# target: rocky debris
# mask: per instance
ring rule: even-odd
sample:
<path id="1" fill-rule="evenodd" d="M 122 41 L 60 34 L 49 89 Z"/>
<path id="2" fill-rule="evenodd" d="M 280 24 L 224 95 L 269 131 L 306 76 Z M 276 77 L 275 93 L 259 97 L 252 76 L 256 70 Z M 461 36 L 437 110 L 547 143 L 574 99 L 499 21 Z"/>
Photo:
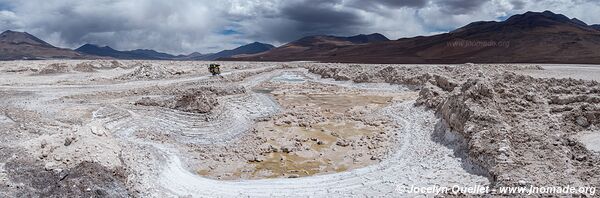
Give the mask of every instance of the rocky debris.
<path id="1" fill-rule="evenodd" d="M 139 100 L 135 102 L 135 105 L 148 106 L 157 106 L 161 107 L 174 109 L 187 112 L 196 113 L 209 113 L 214 107 L 218 105 L 217 97 L 214 93 L 210 92 L 199 92 L 194 94 L 186 94 L 178 96 L 172 97 L 167 98 L 169 99 L 159 98 L 143 97 Z"/>
<path id="2" fill-rule="evenodd" d="M 280 148 L 281 152 L 285 153 L 289 153 L 292 152 L 293 149 L 289 149 L 291 148 L 284 146 Z"/>
<path id="3" fill-rule="evenodd" d="M 199 113 L 207 113 L 211 111 L 214 107 L 218 105 L 217 98 L 213 95 L 185 95 L 176 97 L 175 103 L 173 108 L 179 110 L 188 112 Z"/>
<path id="4" fill-rule="evenodd" d="M 583 127 L 587 127 L 591 125 L 590 124 L 587 119 L 588 118 L 582 117 L 584 116 L 580 116 L 576 118 L 576 122 L 579 126 Z"/>
<path id="5" fill-rule="evenodd" d="M 40 143 L 40 148 L 42 149 L 47 148 L 45 147 L 49 144 L 48 143 L 44 138 Z"/>
<path id="6" fill-rule="evenodd" d="M 148 106 L 154 106 L 174 109 L 187 112 L 198 113 L 208 113 L 212 110 L 219 104 L 217 98 L 220 96 L 232 95 L 245 93 L 245 88 L 238 86 L 221 87 L 213 86 L 208 87 L 204 86 L 203 87 L 185 88 L 180 88 L 176 87 L 168 91 L 174 96 L 160 96 L 148 97 L 150 96 L 143 97 L 134 103 L 135 105 Z"/>
<path id="7" fill-rule="evenodd" d="M 136 104 L 134 105 L 149 106 L 155 106 L 166 107 L 170 105 L 163 104 L 164 102 L 164 101 L 150 97 L 143 97 L 134 103 Z"/>
<path id="8" fill-rule="evenodd" d="M 336 143 L 337 146 L 346 147 L 350 145 L 351 143 L 350 141 L 346 139 L 341 139 L 343 140 L 338 140 Z"/>
<path id="9" fill-rule="evenodd" d="M 70 146 L 76 138 L 74 137 L 67 137 L 66 139 L 65 137 L 64 146 Z"/>
<path id="10" fill-rule="evenodd" d="M 15 197 L 128 197 L 130 196 L 125 184 L 127 177 L 124 170 L 119 168 L 112 170 L 106 168 L 98 164 L 90 162 L 84 162 L 72 168 L 66 169 L 59 169 L 53 168 L 54 165 L 50 164 L 42 165 L 39 161 L 23 159 L 16 159 L 6 163 L 5 167 L 10 181 L 19 185 L 15 185 L 16 190 L 7 190 Z"/>
<path id="11" fill-rule="evenodd" d="M 260 156 L 255 156 L 249 155 L 249 157 L 247 157 L 248 161 L 248 162 L 253 163 L 263 162 L 264 161 L 264 157 Z"/>

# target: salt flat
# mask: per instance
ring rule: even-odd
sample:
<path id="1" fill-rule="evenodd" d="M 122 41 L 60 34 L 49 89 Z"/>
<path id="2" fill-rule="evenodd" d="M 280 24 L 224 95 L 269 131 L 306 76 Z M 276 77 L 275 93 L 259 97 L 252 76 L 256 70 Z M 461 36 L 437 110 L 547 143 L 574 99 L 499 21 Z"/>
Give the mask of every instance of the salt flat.
<path id="1" fill-rule="evenodd" d="M 523 184 L 546 185 L 572 184 L 590 186 L 599 184 L 599 179 L 587 173 L 598 171 L 599 155 L 596 148 L 600 108 L 598 74 L 600 67 L 587 65 L 476 64 L 454 65 L 357 65 L 302 62 L 286 63 L 222 62 L 223 76 L 210 76 L 206 68 L 208 62 L 182 61 L 81 61 L 54 60 L 0 62 L 0 171 L 0 196 L 76 196 L 143 197 L 229 197 L 233 196 L 272 197 L 304 196 L 321 197 L 376 196 L 411 197 L 401 191 L 409 186 L 510 186 Z"/>

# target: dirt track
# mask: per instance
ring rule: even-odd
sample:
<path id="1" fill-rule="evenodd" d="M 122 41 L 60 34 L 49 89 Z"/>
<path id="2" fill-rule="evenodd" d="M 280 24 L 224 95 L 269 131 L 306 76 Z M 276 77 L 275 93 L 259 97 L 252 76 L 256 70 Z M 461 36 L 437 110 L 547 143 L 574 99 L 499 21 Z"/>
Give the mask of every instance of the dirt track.
<path id="1" fill-rule="evenodd" d="M 521 74 L 539 77 L 556 77 L 555 71 L 527 65 L 492 65 L 400 66 L 296 63 L 223 63 L 223 77 L 209 77 L 203 62 L 82 61 L 16 61 L 1 63 L 0 70 L 0 184 L 0 196 L 98 196 L 119 197 L 136 196 L 151 197 L 204 196 L 221 197 L 245 195 L 255 197 L 284 196 L 408 196 L 396 190 L 411 186 L 471 186 L 558 185 L 599 186 L 599 157 L 597 146 L 600 95 L 598 82 L 568 79 L 563 80 L 530 78 Z M 599 80 L 588 74 L 585 80 Z"/>

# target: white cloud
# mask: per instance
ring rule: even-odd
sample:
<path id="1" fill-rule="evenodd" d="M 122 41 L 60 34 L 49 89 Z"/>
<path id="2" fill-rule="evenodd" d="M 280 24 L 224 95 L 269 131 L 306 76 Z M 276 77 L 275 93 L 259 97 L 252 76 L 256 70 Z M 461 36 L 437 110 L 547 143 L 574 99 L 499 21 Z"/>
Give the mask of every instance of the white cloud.
<path id="1" fill-rule="evenodd" d="M 15 13 L 11 11 L 4 10 L 0 10 L 0 27 L 7 27 L 4 29 L 16 29 L 20 28 L 21 24 L 19 21 L 19 19 Z"/>

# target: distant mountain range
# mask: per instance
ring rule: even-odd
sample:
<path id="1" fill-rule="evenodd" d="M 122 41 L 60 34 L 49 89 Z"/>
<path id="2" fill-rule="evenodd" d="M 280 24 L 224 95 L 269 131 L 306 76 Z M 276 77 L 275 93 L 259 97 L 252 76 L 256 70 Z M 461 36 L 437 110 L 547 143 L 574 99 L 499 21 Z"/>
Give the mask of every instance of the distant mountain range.
<path id="1" fill-rule="evenodd" d="M 84 54 L 94 55 L 104 57 L 108 57 L 118 59 L 137 59 L 160 60 L 167 60 L 175 58 L 175 56 L 165 53 L 157 52 L 153 50 L 144 49 L 140 49 L 129 51 L 119 51 L 112 48 L 108 46 L 100 46 L 92 44 L 86 44 L 74 50 Z"/>
<path id="2" fill-rule="evenodd" d="M 243 54 L 253 54 L 267 51 L 275 47 L 273 45 L 256 42 L 239 47 L 232 50 L 226 50 L 212 54 L 202 54 L 197 52 L 187 55 L 178 55 L 178 56 L 147 49 L 140 49 L 129 51 L 119 51 L 107 46 L 101 46 L 90 44 L 86 44 L 76 49 L 75 51 L 85 54 L 120 59 L 134 59 L 157 60 L 215 60 L 221 58 L 225 58 Z"/>
<path id="3" fill-rule="evenodd" d="M 57 48 L 27 33 L 8 31 L 0 34 L 0 60 L 64 58 L 76 59 L 87 58 L 100 58 L 167 60 L 224 60 L 247 61 L 306 61 L 368 63 L 464 63 L 468 62 L 479 63 L 581 63 L 600 64 L 600 25 L 589 25 L 578 19 L 547 11 L 543 12 L 529 12 L 512 16 L 504 21 L 485 21 L 475 22 L 447 33 L 430 36 L 424 36 L 391 40 L 378 33 L 345 37 L 322 35 L 305 37 L 278 47 L 257 42 L 242 46 L 232 50 L 226 50 L 212 54 L 193 53 L 188 55 L 172 55 L 151 50 L 118 51 L 107 46 L 103 47 L 89 44 L 84 45 L 75 50 Z"/>
<path id="4" fill-rule="evenodd" d="M 32 60 L 41 59 L 127 59 L 154 60 L 215 60 L 221 58 L 225 58 L 238 55 L 246 55 L 264 52 L 274 48 L 273 45 L 256 42 L 230 50 L 225 50 L 217 53 L 203 54 L 196 52 L 186 55 L 179 55 L 177 56 L 166 53 L 159 52 L 149 49 L 139 49 L 127 51 L 122 51 L 116 50 L 108 46 L 102 46 L 91 44 L 86 44 L 74 50 L 55 47 L 48 43 L 26 32 L 18 32 L 8 30 L 0 34 L 0 60 L 17 60 L 28 59 Z"/>
<path id="5" fill-rule="evenodd" d="M 307 37 L 287 44 L 264 53 L 248 56 L 230 58 L 226 60 L 251 61 L 298 61 L 302 60 L 328 62 L 386 63 L 464 63 L 468 62 L 483 63 L 600 63 L 600 25 L 589 25 L 575 18 L 571 19 L 563 15 L 546 11 L 544 12 L 529 12 L 513 16 L 502 22 L 487 21 L 481 22 L 475 22 L 447 33 L 431 36 L 424 36 L 388 41 L 375 42 L 359 45 L 341 41 L 327 37 Z"/>
<path id="6" fill-rule="evenodd" d="M 64 49 L 55 47 L 45 42 L 26 32 L 17 32 L 8 30 L 0 34 L 0 60 L 15 60 L 28 59 L 32 60 L 37 59 L 56 59 L 60 58 L 71 59 L 93 58 L 94 57 L 81 54 L 69 49 Z"/>

